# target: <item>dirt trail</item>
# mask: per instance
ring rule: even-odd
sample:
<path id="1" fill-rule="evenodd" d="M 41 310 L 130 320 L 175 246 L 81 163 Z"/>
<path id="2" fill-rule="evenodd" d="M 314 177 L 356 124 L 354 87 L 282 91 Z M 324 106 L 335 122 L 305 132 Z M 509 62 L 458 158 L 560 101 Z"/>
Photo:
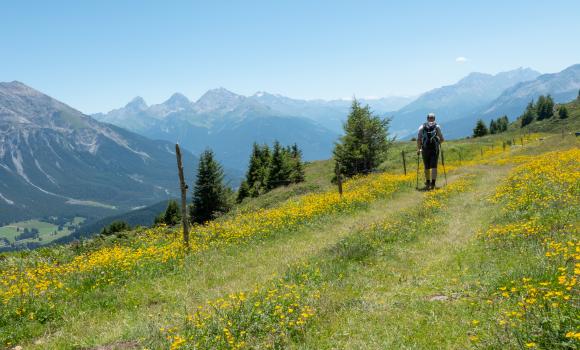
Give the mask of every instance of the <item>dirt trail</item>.
<path id="1" fill-rule="evenodd" d="M 459 323 L 469 323 L 470 319 L 464 304 L 457 301 L 463 300 L 465 288 L 462 284 L 462 274 L 472 267 L 464 261 L 464 253 L 476 238 L 477 230 L 484 225 L 493 208 L 484 201 L 507 172 L 507 168 L 478 166 L 471 169 L 477 173 L 479 179 L 473 187 L 451 199 L 444 216 L 444 222 L 438 232 L 423 233 L 414 241 L 407 243 L 395 243 L 388 254 L 362 269 L 347 281 L 343 291 L 335 294 L 336 298 L 342 298 L 342 305 L 351 305 L 321 321 L 313 332 L 307 336 L 304 343 L 295 346 L 301 349 L 417 349 L 466 348 L 468 344 L 463 328 L 450 326 Z"/>

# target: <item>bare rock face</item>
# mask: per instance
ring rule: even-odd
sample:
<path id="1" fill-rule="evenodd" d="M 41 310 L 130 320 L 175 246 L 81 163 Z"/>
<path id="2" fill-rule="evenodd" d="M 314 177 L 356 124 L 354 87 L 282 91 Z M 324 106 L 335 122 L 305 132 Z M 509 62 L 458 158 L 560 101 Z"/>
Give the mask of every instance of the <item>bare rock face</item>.
<path id="1" fill-rule="evenodd" d="M 153 141 L 114 126 L 102 123 L 65 104 L 19 82 L 0 83 L 0 224 L 22 219 L 48 216 L 79 215 L 88 217 L 112 214 L 133 207 L 154 203 L 177 193 L 175 163 L 172 143 Z M 195 166 L 192 155 L 185 154 L 191 168 Z M 140 101 L 136 101 L 135 108 L 139 108 Z"/>

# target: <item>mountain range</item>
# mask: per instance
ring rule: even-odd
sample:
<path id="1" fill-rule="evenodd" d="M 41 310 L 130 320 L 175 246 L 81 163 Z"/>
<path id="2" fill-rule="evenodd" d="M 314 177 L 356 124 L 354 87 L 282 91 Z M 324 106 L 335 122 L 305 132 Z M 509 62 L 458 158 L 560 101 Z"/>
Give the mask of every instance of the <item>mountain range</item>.
<path id="1" fill-rule="evenodd" d="M 233 93 L 223 88 L 219 88 L 208 91 L 195 102 L 189 101 L 183 94 L 176 93 L 163 103 L 149 106 L 139 97 L 134 99 L 124 107 L 105 114 L 93 114 L 94 119 L 120 126 L 150 138 L 178 142 L 193 153 L 199 153 L 208 147 L 215 151 L 217 157 L 225 166 L 244 171 L 247 165 L 253 142 L 272 144 L 276 139 L 285 145 L 296 144 L 300 147 L 306 160 L 326 159 L 330 156 L 333 144 L 339 134 L 327 128 L 311 119 L 286 113 L 260 102 L 258 96 L 247 97 Z"/>
<path id="2" fill-rule="evenodd" d="M 213 148 L 221 162 L 232 168 L 244 172 L 252 142 L 269 143 L 276 139 L 285 144 L 297 143 L 303 150 L 306 160 L 324 159 L 330 157 L 333 144 L 342 132 L 342 124 L 345 120 L 351 104 L 350 100 L 301 100 L 261 91 L 250 96 L 243 96 L 221 88 L 208 91 L 193 103 L 184 94 L 176 93 L 163 103 L 148 106 L 142 98 L 136 97 L 124 107 L 109 112 L 92 115 L 98 120 L 120 126 L 150 138 L 172 141 L 178 140 L 195 155 L 207 147 Z M 505 114 L 513 120 L 518 116 L 529 100 L 543 94 L 551 93 L 557 102 L 564 102 L 574 97 L 580 83 L 577 66 L 572 66 L 559 73 L 544 75 L 530 68 L 520 68 L 496 74 L 472 73 L 454 84 L 434 89 L 415 97 L 392 97 L 377 99 L 359 99 L 364 104 L 368 104 L 375 113 L 384 117 L 392 117 L 391 133 L 401 138 L 410 138 L 427 113 L 436 112 L 438 121 L 443 125 L 447 137 L 454 138 L 469 136 L 477 119 L 482 118 L 487 121 Z"/>
<path id="3" fill-rule="evenodd" d="M 99 122 L 73 108 L 19 82 L 0 83 L 0 223 L 50 216 L 67 216 L 100 217 L 130 210 L 136 207 L 148 205 L 178 195 L 178 188 L 174 144 L 163 141 L 154 141 L 116 126 Z M 190 180 L 197 163 L 196 156 L 184 151 L 184 162 L 191 171 L 187 174 Z"/>
<path id="4" fill-rule="evenodd" d="M 505 115 L 512 121 L 521 115 L 526 106 L 530 101 L 535 100 L 541 95 L 551 95 L 556 103 L 565 103 L 574 99 L 578 96 L 580 88 L 580 64 L 576 64 L 556 73 L 538 75 L 535 79 L 520 82 L 506 89 L 495 99 L 485 106 L 474 113 L 451 121 L 446 124 L 447 128 L 446 132 L 449 137 L 454 138 L 467 136 L 479 118 L 487 122 L 495 118 Z"/>
<path id="5" fill-rule="evenodd" d="M 435 112 L 437 116 L 437 121 L 442 124 L 448 137 L 452 134 L 456 137 L 467 136 L 472 132 L 470 128 L 457 129 L 450 121 L 458 120 L 466 118 L 470 120 L 477 117 L 479 112 L 501 95 L 504 90 L 521 82 L 533 80 L 541 74 L 529 68 L 520 68 L 494 75 L 482 73 L 472 73 L 459 81 L 455 84 L 434 89 L 423 94 L 414 101 L 401 109 L 390 114 L 393 118 L 392 127 L 400 136 L 412 134 L 424 120 L 425 116 L 430 112 Z"/>

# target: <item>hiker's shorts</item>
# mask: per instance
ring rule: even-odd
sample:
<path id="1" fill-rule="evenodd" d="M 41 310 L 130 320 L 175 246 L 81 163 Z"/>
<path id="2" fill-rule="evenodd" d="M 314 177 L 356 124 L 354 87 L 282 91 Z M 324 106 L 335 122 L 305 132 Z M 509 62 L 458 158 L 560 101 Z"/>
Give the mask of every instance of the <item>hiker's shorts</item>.
<path id="1" fill-rule="evenodd" d="M 434 148 L 433 149 L 429 148 L 426 148 L 422 149 L 422 156 L 425 169 L 428 169 L 437 168 L 438 158 L 439 154 L 438 149 Z"/>

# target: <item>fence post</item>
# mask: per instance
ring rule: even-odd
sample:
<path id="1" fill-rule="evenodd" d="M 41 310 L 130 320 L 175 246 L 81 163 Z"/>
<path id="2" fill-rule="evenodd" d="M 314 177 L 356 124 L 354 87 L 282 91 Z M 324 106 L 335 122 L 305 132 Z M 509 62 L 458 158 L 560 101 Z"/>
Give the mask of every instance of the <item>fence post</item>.
<path id="1" fill-rule="evenodd" d="M 183 170 L 182 158 L 180 148 L 178 144 L 176 144 L 176 154 L 181 194 L 181 213 L 183 233 L 183 242 L 186 249 L 189 249 L 189 230 L 187 217 L 186 198 L 186 194 L 188 187 L 185 182 Z"/>
<path id="2" fill-rule="evenodd" d="M 407 173 L 406 162 L 405 153 L 403 149 L 402 152 L 402 158 L 403 162 L 404 174 L 406 177 Z"/>
<path id="3" fill-rule="evenodd" d="M 482 159 L 483 157 L 483 150 L 484 149 L 480 148 L 480 152 Z"/>
<path id="4" fill-rule="evenodd" d="M 342 177 L 340 169 L 340 164 L 337 168 L 336 173 L 337 179 L 337 183 L 339 195 L 342 199 L 343 190 L 342 183 Z"/>
<path id="5" fill-rule="evenodd" d="M 520 138 L 521 142 L 521 146 L 523 147 L 524 146 L 524 142 L 523 137 Z"/>

